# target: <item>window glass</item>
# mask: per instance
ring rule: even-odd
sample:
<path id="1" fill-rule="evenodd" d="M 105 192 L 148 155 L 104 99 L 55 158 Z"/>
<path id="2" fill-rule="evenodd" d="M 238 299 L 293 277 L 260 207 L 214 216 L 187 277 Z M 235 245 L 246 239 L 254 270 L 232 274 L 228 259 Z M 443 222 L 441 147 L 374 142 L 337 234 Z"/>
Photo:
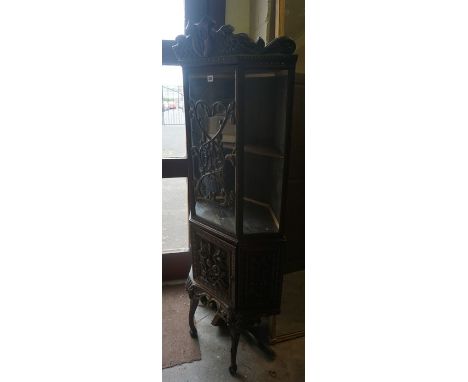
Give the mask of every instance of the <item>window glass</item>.
<path id="1" fill-rule="evenodd" d="M 187 189 L 187 178 L 162 178 L 162 247 L 163 253 L 172 252 L 182 252 L 187 251 L 189 247 L 188 240 L 188 212 Z"/>
<path id="2" fill-rule="evenodd" d="M 162 66 L 162 152 L 163 158 L 169 158 L 186 157 L 185 119 L 182 70 L 180 66 Z"/>

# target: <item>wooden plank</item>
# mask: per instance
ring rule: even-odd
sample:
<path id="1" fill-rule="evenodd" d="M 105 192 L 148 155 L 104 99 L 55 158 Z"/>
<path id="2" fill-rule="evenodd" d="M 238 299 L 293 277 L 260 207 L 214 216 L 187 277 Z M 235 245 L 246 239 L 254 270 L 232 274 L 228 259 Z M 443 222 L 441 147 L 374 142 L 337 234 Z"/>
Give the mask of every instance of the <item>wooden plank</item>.
<path id="1" fill-rule="evenodd" d="M 162 159 L 162 177 L 164 178 L 187 177 L 188 173 L 188 163 L 186 158 L 176 158 L 172 159 Z"/>
<path id="2" fill-rule="evenodd" d="M 162 277 L 163 281 L 177 280 L 181 280 L 186 279 L 189 273 L 192 262 L 191 253 L 189 252 L 182 252 L 178 253 L 162 253 Z"/>

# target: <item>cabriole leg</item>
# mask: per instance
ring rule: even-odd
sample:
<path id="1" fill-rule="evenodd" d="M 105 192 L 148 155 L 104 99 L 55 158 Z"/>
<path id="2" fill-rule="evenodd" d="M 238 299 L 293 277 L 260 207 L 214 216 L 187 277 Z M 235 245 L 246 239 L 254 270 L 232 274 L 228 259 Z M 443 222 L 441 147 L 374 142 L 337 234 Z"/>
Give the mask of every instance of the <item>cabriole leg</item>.
<path id="1" fill-rule="evenodd" d="M 240 335 L 240 331 L 238 327 L 236 326 L 231 326 L 230 328 L 231 340 L 231 365 L 229 368 L 231 375 L 235 375 L 237 370 L 237 366 L 236 361 L 237 351 Z"/>
<path id="2" fill-rule="evenodd" d="M 185 287 L 190 299 L 189 320 L 190 334 L 192 338 L 197 338 L 197 330 L 194 323 L 194 315 L 198 305 L 199 301 L 199 296 L 196 295 L 195 286 L 192 281 L 192 271 L 191 269 L 188 278 L 187 278 Z"/>
<path id="3" fill-rule="evenodd" d="M 199 298 L 197 296 L 193 295 L 191 296 L 190 297 L 190 303 L 189 318 L 190 334 L 192 338 L 196 338 L 197 336 L 197 330 L 194 323 L 194 315 L 197 308 L 199 302 Z"/>

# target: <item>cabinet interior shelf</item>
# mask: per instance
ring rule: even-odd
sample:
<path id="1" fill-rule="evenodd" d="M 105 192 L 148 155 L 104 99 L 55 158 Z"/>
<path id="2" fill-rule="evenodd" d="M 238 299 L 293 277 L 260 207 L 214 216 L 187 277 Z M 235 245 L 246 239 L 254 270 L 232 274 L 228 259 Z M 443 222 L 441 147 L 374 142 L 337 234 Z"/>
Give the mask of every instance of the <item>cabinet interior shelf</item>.
<path id="1" fill-rule="evenodd" d="M 247 153 L 255 155 L 270 157 L 280 159 L 284 159 L 284 157 L 279 150 L 266 146 L 245 144 L 247 145 L 244 145 L 244 152 Z M 235 143 L 227 142 L 223 142 L 223 146 L 228 149 L 234 149 L 235 145 Z"/>
<path id="2" fill-rule="evenodd" d="M 243 150 L 247 153 L 264 156 L 276 158 L 280 159 L 284 159 L 284 156 L 277 150 L 270 147 L 257 145 L 245 145 Z"/>
<path id="3" fill-rule="evenodd" d="M 279 228 L 279 223 L 277 218 L 271 207 L 265 203 L 244 197 L 244 220 L 243 224 L 244 228 L 244 234 L 267 233 L 277 232 Z M 235 218 L 234 209 L 221 206 L 213 202 L 200 199 L 195 204 L 195 211 L 196 215 L 217 225 L 225 229 L 230 232 L 235 232 Z"/>

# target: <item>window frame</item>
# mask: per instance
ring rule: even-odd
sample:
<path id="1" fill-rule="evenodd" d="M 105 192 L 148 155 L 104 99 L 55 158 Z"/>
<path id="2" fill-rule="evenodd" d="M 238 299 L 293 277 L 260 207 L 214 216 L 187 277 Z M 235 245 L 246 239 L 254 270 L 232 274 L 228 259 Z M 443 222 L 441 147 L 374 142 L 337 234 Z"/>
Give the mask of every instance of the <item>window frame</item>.
<path id="1" fill-rule="evenodd" d="M 205 15 L 216 21 L 216 29 L 225 24 L 225 0 L 184 0 L 185 25 L 189 22 L 197 22 Z M 183 252 L 177 251 L 162 252 L 162 273 L 163 281 L 178 280 L 187 278 L 191 265 L 191 252 L 189 243 L 189 249 Z M 188 174 L 188 160 L 186 156 L 179 158 L 162 158 L 162 178 L 171 178 L 180 177 L 187 178 Z M 171 47 L 175 44 L 175 40 L 162 40 L 162 66 L 180 66 Z"/>

